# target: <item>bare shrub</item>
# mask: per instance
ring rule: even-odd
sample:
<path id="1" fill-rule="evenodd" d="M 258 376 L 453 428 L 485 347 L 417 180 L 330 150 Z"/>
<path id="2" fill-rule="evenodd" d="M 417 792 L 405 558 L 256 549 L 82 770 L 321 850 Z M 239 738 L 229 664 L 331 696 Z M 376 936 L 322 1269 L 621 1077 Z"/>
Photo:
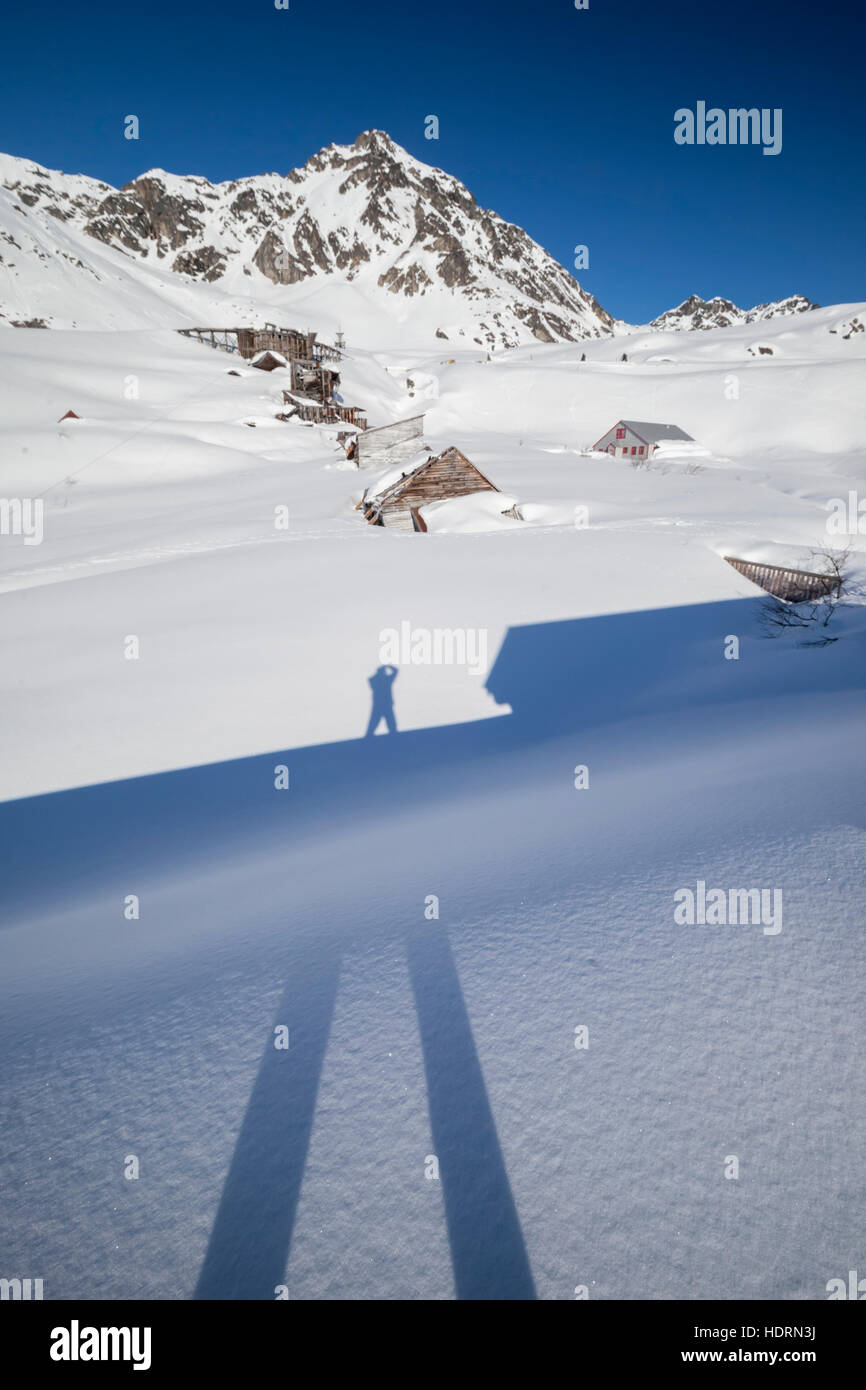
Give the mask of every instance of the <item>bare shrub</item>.
<path id="1" fill-rule="evenodd" d="M 827 544 L 810 550 L 810 572 L 826 576 L 830 582 L 827 593 L 820 597 L 799 602 L 786 601 L 773 596 L 764 603 L 760 617 L 760 622 L 766 637 L 774 638 L 789 630 L 801 630 L 808 635 L 797 645 L 820 647 L 827 646 L 839 639 L 826 631 L 838 609 L 857 596 L 851 585 L 850 562 L 851 552 L 850 547 L 838 551 Z"/>

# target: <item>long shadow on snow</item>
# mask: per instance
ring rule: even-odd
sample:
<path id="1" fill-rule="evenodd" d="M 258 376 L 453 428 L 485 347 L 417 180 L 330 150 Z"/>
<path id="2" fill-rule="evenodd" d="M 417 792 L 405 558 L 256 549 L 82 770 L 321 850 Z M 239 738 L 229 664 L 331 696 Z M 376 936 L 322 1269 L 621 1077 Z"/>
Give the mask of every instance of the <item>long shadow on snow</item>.
<path id="1" fill-rule="evenodd" d="M 532 746 L 542 759 L 544 742 L 562 732 L 586 732 L 633 715 L 667 713 L 764 696 L 863 688 L 866 684 L 866 644 L 856 635 L 820 651 L 806 651 L 753 636 L 761 599 L 722 602 L 510 628 L 487 680 L 487 690 L 498 703 L 512 706 L 512 716 L 272 753 L 0 803 L 0 835 L 7 851 L 3 880 L 7 924 L 24 908 L 28 915 L 58 909 L 106 884 L 113 892 L 154 870 L 164 873 L 176 860 L 188 874 L 220 854 L 241 855 L 252 846 L 288 836 L 293 844 L 395 809 L 410 814 L 414 805 L 453 796 L 456 767 L 467 790 L 488 783 L 491 762 L 499 768 L 518 752 Z M 729 633 L 741 636 L 740 660 L 725 661 L 722 647 Z M 275 767 L 289 766 L 291 791 L 274 790 Z"/>
<path id="2" fill-rule="evenodd" d="M 291 1029 L 289 1050 L 276 1050 L 271 1039 L 265 1048 L 234 1150 L 194 1295 L 196 1299 L 242 1300 L 271 1299 L 284 1278 L 309 1145 L 321 1072 L 335 1001 L 339 972 L 338 950 L 330 946 L 313 961 L 299 960 L 277 1010 L 275 1021 L 299 1020 Z M 413 934 L 408 941 L 409 968 L 420 1028 L 433 1144 L 438 1160 L 456 1291 L 458 1299 L 531 1300 L 536 1296 L 523 1237 L 454 960 L 446 937 L 433 923 L 427 931 Z"/>
<path id="3" fill-rule="evenodd" d="M 332 1018 L 339 975 L 339 960 L 335 951 L 307 960 L 299 959 L 291 974 L 276 1016 L 277 1024 L 290 1025 L 288 1050 L 278 1050 L 271 1039 L 264 1052 L 253 1087 L 225 1182 L 194 1297 L 201 1300 L 274 1299 L 276 1286 L 283 1281 L 312 1128 L 320 1077 Z"/>
<path id="4" fill-rule="evenodd" d="M 411 934 L 408 944 L 409 965 L 423 1050 L 433 1145 L 439 1164 L 457 1298 L 463 1300 L 533 1300 L 537 1295 L 461 988 L 449 942 L 441 931 Z"/>
<path id="5" fill-rule="evenodd" d="M 642 713 L 653 714 L 759 696 L 862 688 L 866 682 L 863 644 L 854 639 L 820 651 L 791 650 L 750 636 L 761 600 L 742 600 L 510 629 L 488 679 L 487 690 L 514 713 L 499 719 L 283 752 L 0 804 L 0 833 L 13 858 L 3 875 L 8 904 L 35 916 L 86 891 L 123 892 L 136 875 L 179 868 L 191 874 L 220 854 L 242 854 L 249 844 L 319 842 L 331 828 L 396 812 L 410 818 L 414 807 L 454 795 L 456 771 L 462 793 L 490 784 L 491 762 L 510 773 L 512 756 L 531 747 L 536 770 L 550 736 L 573 730 L 584 740 L 591 728 Z M 273 1298 L 288 1258 L 338 980 L 338 948 L 323 945 L 315 963 L 298 959 L 275 1021 L 293 1025 L 292 1047 L 283 1054 L 268 1040 L 235 1145 L 196 1292 L 200 1298 Z M 525 1247 L 450 946 L 438 927 L 408 940 L 409 966 L 420 1026 L 432 1130 L 440 1166 L 458 1297 L 531 1298 L 534 1293 Z M 729 633 L 741 636 L 741 661 L 725 661 L 722 648 Z M 274 790 L 274 767 L 283 762 L 290 768 L 291 791 Z"/>

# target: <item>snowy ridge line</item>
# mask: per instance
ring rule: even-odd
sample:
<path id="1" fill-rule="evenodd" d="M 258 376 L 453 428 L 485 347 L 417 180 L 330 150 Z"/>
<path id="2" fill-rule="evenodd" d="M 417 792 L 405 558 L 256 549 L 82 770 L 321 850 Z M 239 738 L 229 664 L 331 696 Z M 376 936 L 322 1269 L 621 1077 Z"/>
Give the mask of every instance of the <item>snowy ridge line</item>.
<path id="1" fill-rule="evenodd" d="M 585 342 L 595 338 L 623 339 L 638 334 L 684 333 L 791 320 L 819 307 L 800 294 L 745 310 L 718 296 L 707 301 L 694 294 L 643 326 L 615 320 L 528 233 L 478 205 L 469 190 L 444 171 L 416 160 L 381 131 L 366 131 L 351 145 L 330 145 L 284 176 L 265 174 L 213 185 L 205 178 L 148 170 L 119 190 L 97 180 L 44 169 L 33 161 L 0 155 L 0 237 L 23 253 L 26 265 L 0 257 L 10 291 L 0 306 L 0 319 L 74 327 L 173 327 L 231 319 L 252 324 L 303 304 L 309 316 L 311 293 L 325 308 L 328 286 L 343 292 L 343 307 L 328 302 L 326 312 L 333 329 L 348 306 L 353 335 L 363 339 L 389 321 L 403 338 L 418 325 L 417 342 L 443 339 L 452 349 L 472 340 L 491 351 L 533 342 Z M 97 288 L 108 280 L 113 284 L 110 309 Z M 405 320 L 405 303 L 412 303 L 411 328 Z"/>
<path id="2" fill-rule="evenodd" d="M 303 303 L 307 322 L 321 321 L 309 300 L 341 288 L 343 302 L 328 309 L 329 328 L 341 319 L 357 340 L 413 334 L 419 343 L 474 341 L 488 351 L 531 341 L 574 341 L 611 335 L 613 321 L 588 292 L 523 230 L 480 206 L 457 179 L 412 157 L 381 131 L 366 131 L 351 145 L 330 145 L 284 177 L 266 174 L 216 185 L 203 178 L 149 170 L 120 189 L 36 167 L 30 161 L 1 156 L 0 228 L 27 260 L 5 262 L 14 289 L 0 311 L 5 319 L 47 319 L 59 327 L 180 326 L 294 317 Z M 112 282 L 111 302 L 107 304 L 102 285 Z M 52 207 L 66 215 L 60 220 L 47 211 Z"/>

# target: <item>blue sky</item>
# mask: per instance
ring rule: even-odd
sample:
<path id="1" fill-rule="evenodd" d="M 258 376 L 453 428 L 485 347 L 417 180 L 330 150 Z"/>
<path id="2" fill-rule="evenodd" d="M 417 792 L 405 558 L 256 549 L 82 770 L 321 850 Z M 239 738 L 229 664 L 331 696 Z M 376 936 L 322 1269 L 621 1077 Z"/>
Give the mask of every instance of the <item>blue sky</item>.
<path id="1" fill-rule="evenodd" d="M 724 295 L 745 306 L 801 292 L 823 304 L 864 299 L 864 12 L 861 3 L 815 5 L 807 0 L 589 0 L 589 10 L 576 11 L 573 0 L 403 0 L 290 0 L 289 10 L 277 10 L 272 0 L 147 0 L 135 5 L 95 0 L 78 7 L 51 0 L 39 5 L 7 6 L 0 21 L 3 79 L 0 95 L 0 150 L 119 184 L 152 167 L 222 179 L 298 166 L 324 144 L 351 142 L 363 128 L 383 128 L 417 157 L 459 176 L 482 204 L 519 224 L 571 270 L 576 244 L 589 247 L 589 267 L 576 276 L 616 317 L 643 322 L 692 293 Z M 783 108 L 783 149 L 775 158 L 752 146 L 676 146 L 674 110 L 707 106 Z M 123 117 L 139 115 L 140 140 L 123 139 Z M 424 119 L 439 117 L 439 141 L 424 139 Z"/>

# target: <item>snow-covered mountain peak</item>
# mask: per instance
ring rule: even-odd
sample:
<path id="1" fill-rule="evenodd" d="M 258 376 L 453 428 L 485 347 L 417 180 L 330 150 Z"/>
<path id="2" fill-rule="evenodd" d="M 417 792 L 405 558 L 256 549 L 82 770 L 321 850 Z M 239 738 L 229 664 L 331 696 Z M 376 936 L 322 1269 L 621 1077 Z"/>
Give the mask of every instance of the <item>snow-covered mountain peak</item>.
<path id="1" fill-rule="evenodd" d="M 92 179 L 44 170 L 26 160 L 5 159 L 0 166 L 0 238 L 22 255 L 12 258 L 0 244 L 8 282 L 22 292 L 0 302 L 0 314 L 10 322 L 40 318 L 47 323 L 97 327 L 117 324 L 117 303 L 98 305 L 90 293 L 83 312 L 72 285 L 64 303 L 43 274 L 50 259 L 67 256 L 87 280 L 102 277 L 105 254 L 117 277 L 127 276 L 130 257 L 149 273 L 136 281 L 177 306 L 180 292 L 194 284 L 207 285 L 233 301 L 233 319 L 237 317 L 237 297 L 268 300 L 269 315 L 289 315 L 296 292 L 350 283 L 375 310 L 405 325 L 409 320 L 416 336 L 472 340 L 490 349 L 532 341 L 573 341 L 610 334 L 613 320 L 574 278 L 520 228 L 481 206 L 458 179 L 411 156 L 383 131 L 363 131 L 351 145 L 329 145 L 286 175 L 270 173 L 214 184 L 201 175 L 175 175 L 155 167 L 118 189 Z M 76 252 L 56 244 L 57 219 L 76 242 Z M 203 308 L 171 326 L 208 319 Z"/>
<path id="2" fill-rule="evenodd" d="M 819 307 L 802 295 L 795 295 L 783 300 L 759 305 L 747 310 L 740 309 L 729 300 L 719 297 L 706 300 L 693 293 L 678 306 L 668 311 L 651 321 L 650 327 L 668 331 L 675 330 L 711 329 L 752 323 L 758 320 L 804 312 Z"/>

